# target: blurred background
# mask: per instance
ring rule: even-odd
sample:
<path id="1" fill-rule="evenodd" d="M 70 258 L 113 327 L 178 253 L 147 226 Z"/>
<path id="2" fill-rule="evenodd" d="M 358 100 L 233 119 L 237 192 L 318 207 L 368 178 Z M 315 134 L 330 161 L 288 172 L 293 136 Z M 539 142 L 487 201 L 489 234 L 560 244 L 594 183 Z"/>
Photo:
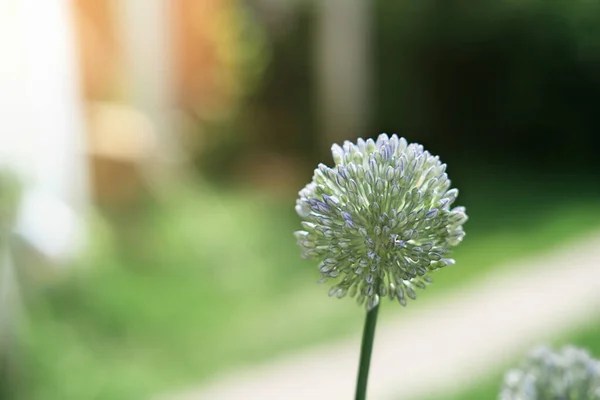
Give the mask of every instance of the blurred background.
<path id="1" fill-rule="evenodd" d="M 221 374 L 316 344 L 334 341 L 360 331 L 364 312 L 351 301 L 328 300 L 314 263 L 301 260 L 292 234 L 299 226 L 293 203 L 319 161 L 331 165 L 330 144 L 392 132 L 421 143 L 449 165 L 449 174 L 470 216 L 465 243 L 456 251 L 457 267 L 437 273 L 435 288 L 409 307 L 436 301 L 517 258 L 535 256 L 600 229 L 600 132 L 600 1 L 549 2 L 540 0 L 463 1 L 329 0 L 0 0 L 0 210 L 2 214 L 0 253 L 0 397 L 10 399 L 143 399 L 202 384 Z M 600 357 L 600 316 L 584 327 L 576 327 L 571 339 Z M 458 398 L 494 398 L 495 380 L 472 384 L 492 390 Z M 384 303 L 384 318 L 400 317 L 403 311 Z"/>

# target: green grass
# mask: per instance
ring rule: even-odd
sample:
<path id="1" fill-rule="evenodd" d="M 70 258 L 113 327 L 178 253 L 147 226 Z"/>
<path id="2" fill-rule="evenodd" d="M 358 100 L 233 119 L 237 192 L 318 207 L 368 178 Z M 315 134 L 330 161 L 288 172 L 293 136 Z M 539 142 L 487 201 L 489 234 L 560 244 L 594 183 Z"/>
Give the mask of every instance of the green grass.
<path id="1" fill-rule="evenodd" d="M 196 384 L 235 366 L 266 359 L 281 352 L 323 341 L 331 341 L 343 335 L 360 333 L 364 312 L 350 300 L 337 301 L 327 298 L 327 287 L 317 285 L 318 274 L 314 262 L 301 260 L 292 235 L 300 224 L 293 212 L 293 199 L 276 199 L 249 191 L 212 190 L 185 188 L 160 208 L 152 204 L 139 214 L 119 217 L 121 233 L 114 241 L 100 240 L 88 268 L 82 268 L 72 277 L 29 298 L 29 323 L 22 336 L 23 370 L 17 399 L 141 399 L 166 391 Z M 467 284 L 513 258 L 536 253 L 564 243 L 600 226 L 600 214 L 594 194 L 579 192 L 576 185 L 565 186 L 551 180 L 541 188 L 529 182 L 495 179 L 493 189 L 477 182 L 465 182 L 461 204 L 466 205 L 471 219 L 466 226 L 467 238 L 456 253 L 457 265 L 434 275 L 435 285 L 421 295 L 426 302 L 438 300 L 446 291 Z M 384 314 L 402 315 L 403 310 L 386 302 L 383 306 Z M 410 303 L 409 308 L 419 307 L 422 301 Z"/>
<path id="2" fill-rule="evenodd" d="M 437 395 L 429 400 L 493 400 L 497 399 L 505 371 L 516 366 L 517 368 L 521 360 L 517 359 L 506 362 L 504 366 L 480 382 L 476 382 L 470 387 L 465 388 L 464 392 L 454 393 L 447 396 Z M 574 333 L 557 338 L 545 341 L 543 343 L 558 349 L 567 344 L 571 344 L 582 348 L 588 350 L 593 357 L 600 359 L 600 314 L 597 320 L 591 322 Z"/>

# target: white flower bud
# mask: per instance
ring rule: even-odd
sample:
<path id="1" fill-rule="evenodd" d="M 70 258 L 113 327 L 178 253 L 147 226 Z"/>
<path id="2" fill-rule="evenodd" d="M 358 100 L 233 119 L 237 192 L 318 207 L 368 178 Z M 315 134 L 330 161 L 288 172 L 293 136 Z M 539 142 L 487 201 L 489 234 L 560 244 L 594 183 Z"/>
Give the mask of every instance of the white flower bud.
<path id="1" fill-rule="evenodd" d="M 600 361 L 594 359 L 584 350 L 569 345 L 558 351 L 554 351 L 544 346 L 532 350 L 519 369 L 510 370 L 506 373 L 503 386 L 499 395 L 499 400 L 548 400 L 563 399 L 600 400 Z"/>

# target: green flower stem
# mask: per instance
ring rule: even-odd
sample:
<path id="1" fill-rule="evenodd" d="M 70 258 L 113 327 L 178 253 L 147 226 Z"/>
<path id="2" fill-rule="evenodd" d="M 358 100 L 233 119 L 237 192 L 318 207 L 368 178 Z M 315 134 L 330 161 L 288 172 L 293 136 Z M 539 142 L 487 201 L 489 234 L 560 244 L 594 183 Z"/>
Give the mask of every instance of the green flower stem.
<path id="1" fill-rule="evenodd" d="M 359 364 L 359 369 L 357 383 L 355 400 L 365 400 L 366 398 L 368 376 L 369 372 L 376 325 L 379 307 L 378 303 L 374 308 L 367 312 L 365 322 L 361 347 L 361 352 Z"/>

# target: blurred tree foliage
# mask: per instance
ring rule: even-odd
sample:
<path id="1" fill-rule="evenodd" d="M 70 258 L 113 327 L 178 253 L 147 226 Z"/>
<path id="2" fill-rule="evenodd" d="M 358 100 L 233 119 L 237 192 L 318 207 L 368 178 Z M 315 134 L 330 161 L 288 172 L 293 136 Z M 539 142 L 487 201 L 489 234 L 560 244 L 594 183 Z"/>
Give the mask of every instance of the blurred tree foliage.
<path id="1" fill-rule="evenodd" d="M 483 162 L 536 170 L 596 167 L 595 157 L 600 149 L 600 37 L 600 1 L 590 0 L 555 1 L 533 0 L 435 0 L 413 1 L 379 0 L 373 4 L 375 92 L 371 129 L 364 136 L 396 132 L 418 141 L 453 165 L 478 165 Z M 275 153 L 297 157 L 311 163 L 323 157 L 323 149 L 316 149 L 318 129 L 315 123 L 312 47 L 315 11 L 303 3 L 297 9 L 294 23 L 285 36 L 271 37 L 271 59 L 259 90 L 250 96 L 237 118 L 228 127 L 236 132 L 236 147 L 243 143 L 246 151 L 267 149 Z M 227 165 L 235 156 L 231 151 L 214 154 L 215 167 Z"/>
<path id="2" fill-rule="evenodd" d="M 448 163 L 488 161 L 509 164 L 563 168 L 568 162 L 576 162 L 578 169 L 585 163 L 596 165 L 594 157 L 600 146 L 597 132 L 600 128 L 600 114 L 596 111 L 600 103 L 600 2 L 580 0 L 565 2 L 552 2 L 539 0 L 507 1 L 474 0 L 458 1 L 431 0 L 422 2 L 381 0 L 377 4 L 378 31 L 376 36 L 379 105 L 375 119 L 378 123 L 377 130 L 395 130 L 421 135 L 434 151 L 438 148 Z"/>

